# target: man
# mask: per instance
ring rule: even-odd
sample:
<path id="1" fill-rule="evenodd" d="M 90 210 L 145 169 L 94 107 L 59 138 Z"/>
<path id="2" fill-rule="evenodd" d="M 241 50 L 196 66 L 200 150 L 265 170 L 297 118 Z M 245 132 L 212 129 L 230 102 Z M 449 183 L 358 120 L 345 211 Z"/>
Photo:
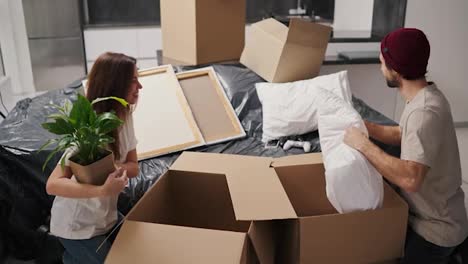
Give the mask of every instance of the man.
<path id="1" fill-rule="evenodd" d="M 424 33 L 418 29 L 404 28 L 390 33 L 381 41 L 381 69 L 389 87 L 397 88 L 406 101 L 406 105 L 399 126 L 383 126 L 366 122 L 370 137 L 390 145 L 401 145 L 401 154 L 400 159 L 388 155 L 371 142 L 362 132 L 355 128 L 348 128 L 345 134 L 344 142 L 362 153 L 388 181 L 398 186 L 410 209 L 408 229 L 404 257 L 401 263 L 447 263 L 456 246 L 462 243 L 468 235 L 468 224 L 464 202 L 464 194 L 461 188 L 461 170 L 458 146 L 450 108 L 448 101 L 434 83 L 428 83 L 425 77 L 430 51 L 430 45 Z"/>

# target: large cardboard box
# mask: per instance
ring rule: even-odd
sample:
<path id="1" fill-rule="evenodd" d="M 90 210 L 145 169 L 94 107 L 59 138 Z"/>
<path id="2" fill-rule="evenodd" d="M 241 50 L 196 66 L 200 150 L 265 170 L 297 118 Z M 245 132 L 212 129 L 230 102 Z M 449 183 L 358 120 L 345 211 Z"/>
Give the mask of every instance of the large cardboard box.
<path id="1" fill-rule="evenodd" d="M 267 81 L 281 83 L 309 79 L 317 76 L 324 59 L 332 28 L 324 25 L 309 22 L 299 19 L 291 19 L 289 28 L 283 24 L 271 18 L 252 24 L 247 32 L 246 44 L 241 57 L 240 62 L 255 72 Z"/>
<path id="2" fill-rule="evenodd" d="M 163 56 L 187 64 L 195 65 L 239 59 L 244 46 L 246 15 L 246 5 L 245 0 L 162 0 L 160 1 Z"/>
<path id="3" fill-rule="evenodd" d="M 407 205 L 389 186 L 385 185 L 385 197 L 383 209 L 343 214 L 338 214 L 328 201 L 325 192 L 324 170 L 320 154 L 309 154 L 276 159 L 271 158 L 217 154 L 184 152 L 165 175 L 148 191 L 127 216 L 105 263 L 300 263 L 373 263 L 396 259 L 402 255 L 406 233 Z"/>
<path id="4" fill-rule="evenodd" d="M 391 263 L 403 255 L 406 234 L 408 213 L 408 205 L 388 184 L 384 183 L 384 203 L 381 209 L 340 214 L 333 208 L 326 195 L 326 185 L 321 154 L 309 154 L 311 155 L 292 156 L 276 159 L 272 164 L 297 214 L 297 218 L 280 222 L 281 229 L 276 226 L 275 230 L 284 230 L 277 236 L 278 246 L 277 255 L 278 263 Z"/>

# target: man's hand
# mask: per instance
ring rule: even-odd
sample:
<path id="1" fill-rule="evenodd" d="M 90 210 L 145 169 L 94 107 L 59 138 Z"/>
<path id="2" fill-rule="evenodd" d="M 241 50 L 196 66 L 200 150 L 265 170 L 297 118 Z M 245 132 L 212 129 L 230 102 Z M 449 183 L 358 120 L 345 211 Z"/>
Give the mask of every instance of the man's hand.
<path id="1" fill-rule="evenodd" d="M 365 134 L 355 127 L 351 127 L 346 130 L 343 141 L 349 146 L 356 149 L 362 153 L 377 170 L 381 175 L 394 184 L 395 184 L 407 192 L 418 192 L 421 187 L 425 177 L 429 168 L 428 166 L 416 162 L 404 160 L 390 156 L 370 141 Z"/>
<path id="2" fill-rule="evenodd" d="M 355 127 L 351 127 L 347 129 L 346 129 L 343 141 L 344 141 L 344 143 L 353 148 L 357 150 L 362 152 L 363 148 L 370 142 L 367 136 L 361 131 L 357 128 Z"/>

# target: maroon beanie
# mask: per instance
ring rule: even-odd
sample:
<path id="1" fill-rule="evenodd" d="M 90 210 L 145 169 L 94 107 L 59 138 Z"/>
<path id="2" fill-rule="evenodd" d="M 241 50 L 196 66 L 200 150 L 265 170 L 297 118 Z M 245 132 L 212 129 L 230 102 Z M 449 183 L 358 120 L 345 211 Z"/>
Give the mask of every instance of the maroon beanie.
<path id="1" fill-rule="evenodd" d="M 430 45 L 424 33 L 420 30 L 413 28 L 401 28 L 387 34 L 381 42 L 381 52 L 387 64 L 394 70 L 402 75 L 405 79 L 412 79 L 422 77 L 426 74 L 428 61 L 430 53 Z"/>

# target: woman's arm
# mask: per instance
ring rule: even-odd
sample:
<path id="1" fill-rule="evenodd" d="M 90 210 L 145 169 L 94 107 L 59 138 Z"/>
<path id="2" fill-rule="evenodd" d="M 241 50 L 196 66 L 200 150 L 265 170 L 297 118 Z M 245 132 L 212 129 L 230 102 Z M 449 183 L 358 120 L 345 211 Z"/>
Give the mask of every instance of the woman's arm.
<path id="1" fill-rule="evenodd" d="M 69 198 L 90 198 L 107 196 L 118 195 L 123 190 L 129 179 L 125 176 L 125 172 L 123 169 L 119 169 L 111 173 L 103 186 L 98 186 L 87 184 L 79 183 L 71 179 L 72 175 L 71 168 L 66 165 L 63 170 L 59 163 L 50 175 L 46 186 L 46 190 L 49 195 L 59 196 Z"/>
<path id="2" fill-rule="evenodd" d="M 134 150 L 129 151 L 126 158 L 125 162 L 123 163 L 116 162 L 117 167 L 120 167 L 127 171 L 127 174 L 128 178 L 133 178 L 137 176 L 138 176 L 139 170 L 139 166 L 138 162 L 136 149 L 132 149 Z"/>

